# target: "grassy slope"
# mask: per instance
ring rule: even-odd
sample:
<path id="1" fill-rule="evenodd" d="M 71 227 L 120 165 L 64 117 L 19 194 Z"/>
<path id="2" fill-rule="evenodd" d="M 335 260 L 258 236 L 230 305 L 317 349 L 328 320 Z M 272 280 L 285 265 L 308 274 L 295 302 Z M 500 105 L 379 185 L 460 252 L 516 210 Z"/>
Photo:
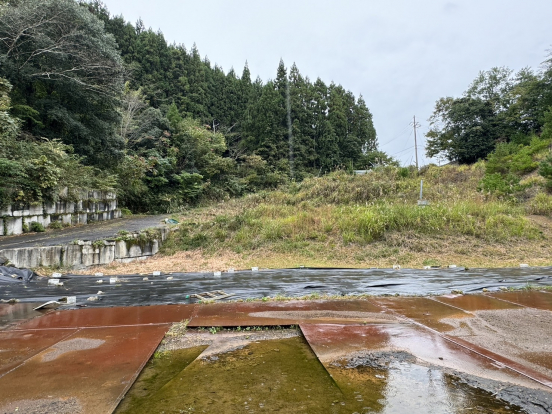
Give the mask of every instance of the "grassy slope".
<path id="1" fill-rule="evenodd" d="M 551 265 L 552 214 L 552 197 L 544 192 L 542 179 L 534 173 L 524 179 L 532 184 L 514 201 L 499 200 L 476 190 L 484 172 L 484 162 L 470 166 L 429 167 L 418 175 L 411 171 L 405 178 L 405 169 L 384 168 L 363 176 L 352 176 L 342 173 L 306 180 L 300 184 L 292 184 L 275 192 L 264 192 L 211 206 L 192 210 L 180 216 L 181 229 L 163 248 L 164 254 L 145 263 L 108 266 L 102 270 L 108 273 L 123 272 L 223 270 L 230 267 L 243 268 L 254 266 L 273 268 L 295 267 L 300 265 L 316 267 L 390 267 L 394 264 L 409 267 L 456 264 L 471 267 L 494 267 L 517 266 L 521 263 L 536 265 Z M 417 207 L 420 179 L 424 179 L 424 196 L 431 204 L 426 207 Z"/>

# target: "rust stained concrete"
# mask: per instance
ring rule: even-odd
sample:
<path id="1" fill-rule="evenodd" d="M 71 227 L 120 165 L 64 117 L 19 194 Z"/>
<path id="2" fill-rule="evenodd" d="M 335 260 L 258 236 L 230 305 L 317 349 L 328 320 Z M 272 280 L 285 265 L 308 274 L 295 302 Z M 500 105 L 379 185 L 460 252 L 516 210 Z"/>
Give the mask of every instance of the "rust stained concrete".
<path id="1" fill-rule="evenodd" d="M 466 347 L 453 342 L 433 332 L 411 325 L 371 325 L 361 326 L 357 325 L 301 324 L 300 327 L 309 344 L 321 362 L 330 370 L 333 362 L 343 360 L 360 353 L 379 351 L 405 351 L 411 354 L 424 363 L 499 381 L 508 382 L 518 385 L 550 391 L 549 385 L 539 382 L 506 366 L 497 364 L 485 356 Z"/>
<path id="2" fill-rule="evenodd" d="M 432 298 L 435 300 L 461 309 L 468 312 L 472 312 L 485 310 L 521 309 L 520 305 L 498 300 L 489 296 L 481 295 L 445 295 Z"/>
<path id="3" fill-rule="evenodd" d="M 536 291 L 516 291 L 512 292 L 503 292 L 490 294 L 495 298 L 511 302 L 528 307 L 545 310 L 552 311 L 552 293 Z"/>
<path id="4" fill-rule="evenodd" d="M 356 324 L 365 321 L 376 322 L 379 318 L 383 323 L 390 322 L 394 319 L 389 313 L 385 314 L 381 308 L 366 300 L 338 300 L 316 301 L 252 302 L 220 303 L 198 305 L 194 314 L 188 326 L 192 327 L 219 326 L 227 327 L 242 326 L 274 326 L 293 325 L 301 323 L 340 323 L 344 324 L 351 323 Z"/>
<path id="5" fill-rule="evenodd" d="M 474 316 L 462 310 L 428 298 L 415 297 L 415 298 L 400 298 L 372 298 L 371 301 L 385 309 L 387 309 L 407 318 L 411 319 L 428 327 L 440 331 L 445 331 L 453 329 L 450 325 L 439 321 L 444 318 L 468 318 Z"/>
<path id="6" fill-rule="evenodd" d="M 3 406 L 23 401 L 47 399 L 64 400 L 76 398 L 84 413 L 108 413 L 112 412 L 124 394 L 129 388 L 166 333 L 169 325 L 155 325 L 151 326 L 121 326 L 109 328 L 93 328 L 79 330 L 64 340 L 32 357 L 24 364 L 0 378 L 0 412 Z M 81 346 L 88 342 L 92 343 L 91 347 Z M 45 357 L 53 352 L 56 358 Z M 79 345 L 71 347 L 70 343 Z"/>
<path id="7" fill-rule="evenodd" d="M 0 332 L 0 378 L 33 356 L 60 341 L 75 333 L 77 329 L 53 329 L 41 331 L 8 331 Z"/>
<path id="8" fill-rule="evenodd" d="M 42 317 L 29 321 L 18 326 L 17 329 L 21 329 L 25 330 L 32 329 L 73 328 L 137 325 L 160 324 L 179 322 L 191 318 L 194 311 L 194 305 L 154 305 L 150 306 L 124 307 L 102 308 L 91 308 L 60 311 L 56 311 Z"/>

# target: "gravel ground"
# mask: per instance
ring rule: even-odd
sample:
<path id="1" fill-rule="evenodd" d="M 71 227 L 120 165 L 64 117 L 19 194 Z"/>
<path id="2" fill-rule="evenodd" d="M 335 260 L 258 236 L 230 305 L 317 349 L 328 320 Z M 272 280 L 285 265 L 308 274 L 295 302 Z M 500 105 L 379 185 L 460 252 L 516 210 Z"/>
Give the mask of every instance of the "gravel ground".
<path id="1" fill-rule="evenodd" d="M 43 414 L 47 413 L 52 414 L 80 414 L 84 412 L 79 402 L 76 398 L 69 398 L 67 399 L 50 399 L 28 400 L 21 400 L 6 405 L 0 408 L 0 414 L 12 414 L 16 413 L 35 414 Z"/>
<path id="2" fill-rule="evenodd" d="M 387 369 L 391 363 L 395 362 L 402 363 L 406 362 L 411 363 L 416 362 L 416 357 L 409 353 L 404 351 L 377 351 L 375 352 L 361 351 L 348 356 L 347 361 L 346 368 L 352 368 L 367 367 L 379 369 Z M 339 362 L 334 362 L 333 365 L 340 366 Z"/>
<path id="3" fill-rule="evenodd" d="M 397 323 L 400 321 L 394 316 L 389 314 L 370 312 L 342 311 L 267 311 L 263 312 L 256 312 L 250 313 L 250 316 L 266 318 L 285 319 L 355 319 L 367 323 Z"/>
<path id="4" fill-rule="evenodd" d="M 56 359 L 62 355 L 69 352 L 76 351 L 87 350 L 97 348 L 103 344 L 105 340 L 96 339 L 80 338 L 76 338 L 60 342 L 51 347 L 49 352 L 43 355 L 42 362 L 46 362 L 51 361 Z"/>
<path id="5" fill-rule="evenodd" d="M 173 336 L 169 335 L 163 340 L 157 351 L 163 352 L 189 348 L 205 345 L 209 347 L 201 354 L 200 358 L 209 359 L 219 354 L 242 348 L 250 343 L 259 341 L 289 338 L 299 336 L 300 332 L 296 329 L 286 329 L 278 330 L 270 329 L 272 330 L 254 331 L 224 331 L 213 334 L 209 332 L 199 332 L 189 330 Z"/>
<path id="6" fill-rule="evenodd" d="M 552 413 L 552 393 L 541 390 L 532 389 L 516 385 L 501 382 L 479 377 L 455 371 L 450 371 L 449 374 L 455 376 L 461 381 L 473 387 L 484 390 L 493 394 L 498 398 L 511 404 L 517 405 L 523 409 L 528 413 L 535 414 L 548 414 Z"/>

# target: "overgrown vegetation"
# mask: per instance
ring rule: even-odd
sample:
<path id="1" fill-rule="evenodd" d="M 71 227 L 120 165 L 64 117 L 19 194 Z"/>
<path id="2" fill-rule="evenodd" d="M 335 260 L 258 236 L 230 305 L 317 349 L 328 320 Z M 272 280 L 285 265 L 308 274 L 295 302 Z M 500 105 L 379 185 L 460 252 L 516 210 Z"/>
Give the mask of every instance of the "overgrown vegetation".
<path id="1" fill-rule="evenodd" d="M 376 252 L 370 252 L 371 246 L 378 245 L 379 255 L 394 257 L 398 253 L 397 235 L 411 235 L 412 239 L 462 237 L 466 240 L 479 240 L 484 244 L 505 246 L 521 241 L 540 243 L 546 236 L 538 225 L 529 218 L 527 214 L 550 215 L 552 197 L 544 192 L 543 180 L 528 181 L 518 193 L 518 198 L 504 198 L 500 192 L 483 190 L 480 184 L 487 176 L 487 164 L 481 162 L 470 166 L 430 166 L 417 173 L 414 169 L 405 171 L 395 167 L 383 167 L 363 176 L 354 176 L 340 171 L 324 177 L 307 179 L 300 183 L 291 183 L 271 192 L 262 192 L 243 198 L 228 205 L 226 213 L 216 215 L 203 222 L 185 222 L 165 247 L 165 252 L 200 249 L 213 255 L 218 251 L 231 251 L 244 255 L 257 251 L 281 253 L 308 257 L 317 254 L 332 256 L 334 250 L 341 251 L 350 247 L 356 250 L 368 249 L 366 253 L 376 259 Z M 421 207 L 416 204 L 421 179 L 424 179 L 424 197 L 431 202 L 428 206 Z M 425 262 L 435 263 L 439 258 L 424 257 Z M 538 150 L 531 155 L 538 158 L 542 155 Z M 420 246 L 420 251 L 428 250 Z"/>

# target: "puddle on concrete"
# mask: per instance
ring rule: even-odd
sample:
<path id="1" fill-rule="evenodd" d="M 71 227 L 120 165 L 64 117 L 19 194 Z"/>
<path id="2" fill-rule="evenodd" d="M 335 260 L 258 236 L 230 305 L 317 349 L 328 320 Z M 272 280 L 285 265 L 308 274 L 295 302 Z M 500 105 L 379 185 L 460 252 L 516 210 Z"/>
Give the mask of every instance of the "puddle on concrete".
<path id="1" fill-rule="evenodd" d="M 525 306 L 545 310 L 552 311 L 552 293 L 536 291 L 517 291 L 513 292 L 502 292 L 491 295 L 496 298 L 508 301 Z"/>
<path id="2" fill-rule="evenodd" d="M 203 346 L 159 352 L 153 357 L 118 408 L 115 413 L 149 413 L 154 412 L 177 413 L 251 413 L 274 412 L 299 413 L 465 413 L 520 413 L 524 411 L 494 397 L 492 393 L 471 386 L 440 368 L 418 364 L 416 358 L 405 352 L 381 352 L 367 360 L 365 355 L 359 359 L 343 361 L 338 364 L 330 364 L 327 371 L 301 335 L 288 338 L 261 340 L 240 345 L 238 349 L 218 348 L 221 352 L 211 352 Z M 186 335 L 198 335 L 189 331 Z M 187 342 L 193 345 L 195 340 Z"/>
<path id="3" fill-rule="evenodd" d="M 18 323 L 44 314 L 50 311 L 36 311 L 32 309 L 39 305 L 39 303 L 16 303 L 14 304 L 0 304 L 0 330 L 6 329 Z"/>
<path id="4" fill-rule="evenodd" d="M 343 393 L 345 401 L 349 402 L 350 407 L 360 413 L 404 414 L 409 413 L 525 413 L 521 408 L 498 399 L 490 392 L 470 386 L 457 377 L 449 374 L 439 368 L 417 364 L 414 357 L 403 352 L 383 352 L 374 354 L 362 363 L 357 357 L 355 361 L 343 361 L 329 365 L 328 369 Z"/>

